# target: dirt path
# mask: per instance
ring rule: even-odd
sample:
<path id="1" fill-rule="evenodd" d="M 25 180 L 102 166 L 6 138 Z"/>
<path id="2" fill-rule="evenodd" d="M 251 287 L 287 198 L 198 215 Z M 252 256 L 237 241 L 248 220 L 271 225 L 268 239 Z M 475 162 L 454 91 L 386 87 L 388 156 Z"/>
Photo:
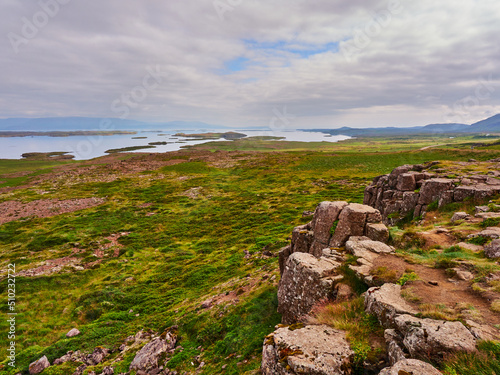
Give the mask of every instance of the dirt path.
<path id="1" fill-rule="evenodd" d="M 444 146 L 446 146 L 449 144 L 441 144 L 437 145 L 427 146 L 420 149 L 420 151 L 422 151 L 432 148 Z"/>
<path id="2" fill-rule="evenodd" d="M 419 280 L 407 284 L 403 289 L 411 288 L 411 292 L 420 298 L 418 303 L 413 302 L 411 303 L 417 310 L 420 304 L 443 305 L 454 310 L 459 305 L 472 305 L 479 313 L 479 317 L 470 317 L 470 319 L 482 324 L 486 324 L 493 326 L 500 323 L 500 315 L 490 310 L 490 302 L 484 298 L 474 293 L 470 287 L 469 282 L 465 281 L 456 281 L 449 278 L 446 274 L 444 270 L 432 268 L 416 264 L 410 264 L 401 258 L 394 255 L 386 255 L 378 258 L 374 266 L 379 267 L 383 266 L 396 271 L 398 278 L 406 271 L 413 271 L 419 276 Z"/>

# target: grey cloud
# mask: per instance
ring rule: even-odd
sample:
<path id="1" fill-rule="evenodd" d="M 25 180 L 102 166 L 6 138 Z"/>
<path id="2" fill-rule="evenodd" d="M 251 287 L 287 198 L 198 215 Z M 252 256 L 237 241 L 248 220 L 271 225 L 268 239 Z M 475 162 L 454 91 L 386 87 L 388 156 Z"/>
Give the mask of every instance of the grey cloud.
<path id="1" fill-rule="evenodd" d="M 499 109 L 500 81 L 497 66 L 500 56 L 497 40 L 500 12 L 494 1 L 418 1 L 400 0 L 402 12 L 395 15 L 369 39 L 368 45 L 358 49 L 350 62 L 341 52 L 326 52 L 305 58 L 293 51 L 318 49 L 328 43 L 353 42 L 358 32 L 364 33 L 371 21 L 390 7 L 390 1 L 277 0 L 272 2 L 243 0 L 220 20 L 212 0 L 174 2 L 170 1 L 94 0 L 71 0 L 25 45 L 15 54 L 7 37 L 9 32 L 21 33 L 22 17 L 30 18 L 41 9 L 37 2 L 4 0 L 0 6 L 0 61 L 3 70 L 0 79 L 0 117 L 70 115 L 95 116 L 112 116 L 112 103 L 141 83 L 149 67 L 160 66 L 165 78 L 130 114 L 131 118 L 162 121 L 177 120 L 199 120 L 227 125 L 267 125 L 273 109 L 286 107 L 297 116 L 293 126 L 359 125 L 400 124 L 410 118 L 415 122 L 444 116 L 460 99 L 474 94 L 479 78 L 492 76 L 493 91 L 467 114 L 471 122 Z M 251 60 L 243 71 L 222 73 L 227 62 L 243 56 Z M 258 43 L 284 43 L 281 49 L 251 48 L 243 40 L 252 40 Z M 428 118 L 421 115 L 422 109 L 426 110 Z"/>

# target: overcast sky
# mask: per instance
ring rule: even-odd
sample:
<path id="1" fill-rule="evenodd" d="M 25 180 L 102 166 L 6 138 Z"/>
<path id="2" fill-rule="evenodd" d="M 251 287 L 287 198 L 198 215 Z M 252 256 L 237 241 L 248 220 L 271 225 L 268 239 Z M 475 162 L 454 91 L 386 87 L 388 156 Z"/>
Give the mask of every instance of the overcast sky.
<path id="1" fill-rule="evenodd" d="M 420 0 L 416 1 L 344 0 L 83 0 L 2 0 L 0 4 L 0 118 L 65 116 L 116 117 L 149 121 L 199 121 L 230 126 L 285 126 L 289 128 L 395 126 L 422 125 L 439 122 L 474 122 L 500 112 L 500 8 L 497 0 Z"/>

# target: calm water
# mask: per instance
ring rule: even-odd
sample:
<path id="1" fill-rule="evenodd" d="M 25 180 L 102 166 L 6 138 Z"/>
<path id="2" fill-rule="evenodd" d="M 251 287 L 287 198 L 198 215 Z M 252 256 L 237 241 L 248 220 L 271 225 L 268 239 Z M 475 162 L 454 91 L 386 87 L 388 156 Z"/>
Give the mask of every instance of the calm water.
<path id="1" fill-rule="evenodd" d="M 93 136 L 47 137 L 43 136 L 0 138 L 0 159 L 19 159 L 23 153 L 34 152 L 48 152 L 63 151 L 75 156 L 74 160 L 84 160 L 106 155 L 105 150 L 135 146 L 146 146 L 151 142 L 165 141 L 171 144 L 154 146 L 155 148 L 139 150 L 135 152 L 165 152 L 178 150 L 185 146 L 210 142 L 205 140 L 195 141 L 172 135 L 178 132 L 167 132 L 139 132 L 133 135 Z M 270 136 L 285 137 L 285 140 L 309 142 L 336 142 L 351 138 L 346 136 L 329 136 L 322 133 L 295 131 L 252 131 L 238 130 L 236 131 L 251 136 Z M 196 131 L 186 131 L 186 133 L 199 133 Z M 137 137 L 147 137 L 144 139 L 132 139 Z M 221 132 L 229 131 L 227 129 Z"/>

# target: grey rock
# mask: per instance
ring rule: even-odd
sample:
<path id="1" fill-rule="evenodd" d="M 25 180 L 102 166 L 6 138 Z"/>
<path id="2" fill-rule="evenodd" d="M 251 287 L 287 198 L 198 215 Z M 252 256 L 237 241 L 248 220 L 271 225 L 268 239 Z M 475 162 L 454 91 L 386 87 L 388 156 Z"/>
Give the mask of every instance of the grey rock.
<path id="1" fill-rule="evenodd" d="M 103 373 L 102 371 L 101 375 L 112 375 L 114 374 L 114 370 L 111 366 L 107 366 L 103 368 Z"/>
<path id="2" fill-rule="evenodd" d="M 387 227 L 383 224 L 381 223 L 375 224 L 377 223 L 367 223 L 365 229 L 365 236 L 375 241 L 384 242 L 384 243 L 388 241 L 389 237 L 389 231 Z"/>
<path id="3" fill-rule="evenodd" d="M 292 252 L 291 251 L 291 245 L 286 246 L 279 250 L 279 263 L 280 275 L 282 275 L 287 261 Z"/>
<path id="4" fill-rule="evenodd" d="M 391 366 L 400 361 L 406 359 L 406 354 L 403 349 L 402 337 L 393 329 L 388 329 L 384 331 L 384 338 L 386 342 L 387 348 L 387 355 Z"/>
<path id="5" fill-rule="evenodd" d="M 482 220 L 491 219 L 500 218 L 500 212 L 481 212 L 476 214 L 475 213 L 475 217 L 480 218 L 484 219 Z"/>
<path id="6" fill-rule="evenodd" d="M 74 337 L 80 334 L 81 333 L 78 329 L 74 328 L 70 330 L 65 336 L 69 338 Z"/>
<path id="7" fill-rule="evenodd" d="M 370 271 L 372 270 L 374 261 L 382 254 L 389 254 L 394 252 L 392 248 L 382 242 L 369 240 L 367 237 L 351 237 L 346 244 L 346 250 L 352 254 L 357 258 L 357 265 L 349 265 L 349 268 L 355 272 L 358 278 L 362 279 L 368 286 L 375 286 L 376 284 Z"/>
<path id="8" fill-rule="evenodd" d="M 147 371 L 158 367 L 159 365 L 158 361 L 161 355 L 175 348 L 177 340 L 176 334 L 169 331 L 167 331 L 159 337 L 155 338 L 145 345 L 135 356 L 130 366 L 130 370 L 137 370 Z"/>
<path id="9" fill-rule="evenodd" d="M 479 252 L 484 250 L 483 246 L 479 245 L 472 244 L 464 242 L 461 242 L 457 244 L 457 246 L 463 249 L 469 250 L 475 252 Z"/>
<path id="10" fill-rule="evenodd" d="M 460 220 L 465 220 L 470 217 L 466 212 L 455 212 L 451 219 L 451 222 L 454 223 Z"/>
<path id="11" fill-rule="evenodd" d="M 498 227 L 489 227 L 477 233 L 468 235 L 467 237 L 468 239 L 472 238 L 479 237 L 479 236 L 493 239 L 497 239 L 500 238 L 500 228 Z"/>
<path id="12" fill-rule="evenodd" d="M 397 332 L 404 337 L 403 342 L 405 347 L 412 358 L 442 360 L 445 354 L 461 352 L 474 352 L 476 349 L 476 340 L 468 329 L 460 322 L 455 322 L 427 319 L 420 319 L 410 315 L 405 315 L 396 316 L 394 320 Z"/>
<path id="13" fill-rule="evenodd" d="M 289 257 L 279 284 L 278 295 L 278 310 L 282 315 L 282 320 L 283 324 L 291 324 L 297 321 L 301 317 L 310 312 L 313 306 L 323 299 L 332 299 L 334 295 L 334 283 L 343 277 L 338 275 L 337 270 L 341 264 L 329 258 L 323 257 L 319 259 L 310 254 L 304 253 L 294 253 Z"/>
<path id="14" fill-rule="evenodd" d="M 335 247 L 342 247 L 351 236 L 363 236 L 365 231 L 365 223 L 375 223 L 380 222 L 382 218 L 379 211 L 369 206 L 353 203 L 345 207 L 340 214 L 339 218 L 339 222 L 335 231 L 330 241 L 330 246 Z"/>
<path id="15" fill-rule="evenodd" d="M 102 362 L 104 358 L 108 356 L 110 352 L 107 348 L 101 347 L 100 346 L 95 348 L 92 354 L 90 354 L 85 358 L 84 363 L 85 363 L 90 366 L 96 365 Z"/>
<path id="16" fill-rule="evenodd" d="M 32 362 L 29 366 L 29 371 L 30 375 L 38 374 L 40 373 L 47 368 L 51 366 L 46 356 L 43 356 L 43 357 L 34 362 Z"/>
<path id="17" fill-rule="evenodd" d="M 500 258 L 500 239 L 496 239 L 487 244 L 484 248 L 484 253 L 487 258 L 492 258 L 490 259 L 496 258 Z"/>
<path id="18" fill-rule="evenodd" d="M 400 175 L 399 175 L 397 179 L 397 182 L 396 189 L 402 191 L 414 191 L 416 188 L 416 182 L 415 175 L 412 173 L 404 173 Z"/>
<path id="19" fill-rule="evenodd" d="M 316 209 L 311 223 L 311 227 L 314 233 L 314 239 L 321 243 L 327 247 L 331 236 L 330 231 L 334 223 L 338 219 L 341 212 L 348 204 L 347 202 L 338 201 L 334 202 L 328 202 L 326 201 L 319 204 Z"/>
<path id="20" fill-rule="evenodd" d="M 308 253 L 313 240 L 313 233 L 310 229 L 310 225 L 306 224 L 301 226 L 295 227 L 292 233 L 292 239 L 291 246 L 292 246 L 291 253 L 298 252 Z"/>
<path id="21" fill-rule="evenodd" d="M 453 188 L 453 181 L 449 179 L 439 178 L 429 180 L 425 181 L 422 186 L 420 192 L 420 197 L 418 203 L 427 205 L 439 199 L 442 193 Z"/>
<path id="22" fill-rule="evenodd" d="M 400 361 L 393 366 L 392 367 L 383 369 L 379 374 L 380 375 L 437 375 L 442 375 L 439 371 L 431 365 L 425 362 L 419 360 L 413 359 L 405 359 Z"/>
<path id="23" fill-rule="evenodd" d="M 280 328 L 266 338 L 264 344 L 261 370 L 263 375 L 296 375 L 300 374 L 309 375 L 345 375 L 350 374 L 354 353 L 350 348 L 344 332 L 324 325 L 308 326 L 300 329 L 292 330 L 286 328 Z"/>
<path id="24" fill-rule="evenodd" d="M 365 310 L 369 313 L 375 315 L 378 319 L 381 325 L 386 328 L 395 328 L 396 324 L 395 319 L 400 315 L 404 315 L 408 316 L 417 314 L 418 312 L 401 297 L 401 285 L 386 283 L 380 287 L 375 287 L 371 288 L 366 292 L 365 299 Z"/>

